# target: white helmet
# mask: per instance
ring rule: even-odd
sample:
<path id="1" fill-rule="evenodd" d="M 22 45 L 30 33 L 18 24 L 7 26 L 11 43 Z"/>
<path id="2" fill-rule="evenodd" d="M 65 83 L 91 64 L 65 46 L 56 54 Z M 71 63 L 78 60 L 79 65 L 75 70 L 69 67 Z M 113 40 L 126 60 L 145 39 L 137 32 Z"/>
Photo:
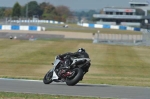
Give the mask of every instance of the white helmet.
<path id="1" fill-rule="evenodd" d="M 85 49 L 83 48 L 79 48 L 77 52 L 85 52 Z"/>

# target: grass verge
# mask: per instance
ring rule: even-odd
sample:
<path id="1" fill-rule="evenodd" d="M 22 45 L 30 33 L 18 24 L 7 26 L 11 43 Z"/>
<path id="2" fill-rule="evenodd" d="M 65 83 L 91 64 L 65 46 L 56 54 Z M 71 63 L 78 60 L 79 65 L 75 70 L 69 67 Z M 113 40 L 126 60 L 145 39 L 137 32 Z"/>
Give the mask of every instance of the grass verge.
<path id="1" fill-rule="evenodd" d="M 12 40 L 0 39 L 0 77 L 15 78 L 38 79 L 42 80 L 44 76 L 47 71 L 52 68 L 51 64 L 54 60 L 54 58 L 56 55 L 64 53 L 70 51 L 68 52 L 73 52 L 77 51 L 78 48 L 82 47 L 86 49 L 90 56 L 92 61 L 91 62 L 91 66 L 89 71 L 85 76 L 82 82 L 82 83 L 99 84 L 125 85 L 130 86 L 146 86 L 150 87 L 150 71 L 149 73 L 150 67 L 150 60 L 149 62 L 150 54 L 150 47 L 146 46 L 124 46 L 114 45 L 96 44 L 92 44 L 92 41 L 86 40 L 55 40 L 51 41 L 47 40 L 28 41 L 20 40 Z"/>
<path id="2" fill-rule="evenodd" d="M 0 99 L 104 99 L 104 98 L 94 97 L 83 97 L 79 96 L 81 97 L 77 96 L 67 96 L 55 95 L 51 95 L 37 94 L 22 93 L 18 93 L 6 92 L 0 92 Z M 106 99 L 112 99 L 110 98 L 105 98 Z"/>

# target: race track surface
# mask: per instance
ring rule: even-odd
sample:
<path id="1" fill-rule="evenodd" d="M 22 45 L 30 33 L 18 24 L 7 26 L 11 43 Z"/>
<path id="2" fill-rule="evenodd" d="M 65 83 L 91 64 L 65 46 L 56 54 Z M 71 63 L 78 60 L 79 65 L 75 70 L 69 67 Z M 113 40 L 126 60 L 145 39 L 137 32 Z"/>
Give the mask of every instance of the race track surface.
<path id="1" fill-rule="evenodd" d="M 8 39 L 10 35 L 15 36 L 17 35 L 18 38 L 23 37 L 27 38 L 26 35 L 27 34 L 30 36 L 35 35 L 35 37 L 35 38 L 40 36 L 36 36 L 37 35 L 41 35 L 39 34 L 46 35 L 46 36 L 49 35 L 51 36 L 52 34 L 54 38 L 55 35 L 55 37 L 59 37 L 59 38 L 63 36 L 63 38 L 68 39 L 88 39 L 92 40 L 93 36 L 92 33 L 88 33 L 76 32 L 71 32 L 57 31 L 17 31 L 13 30 L 15 31 L 5 30 L 1 30 L 0 33 L 0 37 L 6 36 Z M 3 35 L 6 34 L 7 33 L 7 35 Z"/>
<path id="2" fill-rule="evenodd" d="M 9 92 L 26 93 L 34 93 L 55 95 L 59 95 L 76 96 L 85 96 L 94 97 L 111 98 L 128 99 L 150 99 L 150 88 L 146 87 L 137 87 L 125 86 L 121 86 L 103 85 L 98 85 L 82 84 L 78 84 L 75 86 L 68 86 L 64 83 L 54 83 L 47 85 L 43 84 L 43 82 L 42 81 L 26 80 L 21 80 L 9 79 L 5 79 L 1 78 L 0 81 L 0 92 Z"/>

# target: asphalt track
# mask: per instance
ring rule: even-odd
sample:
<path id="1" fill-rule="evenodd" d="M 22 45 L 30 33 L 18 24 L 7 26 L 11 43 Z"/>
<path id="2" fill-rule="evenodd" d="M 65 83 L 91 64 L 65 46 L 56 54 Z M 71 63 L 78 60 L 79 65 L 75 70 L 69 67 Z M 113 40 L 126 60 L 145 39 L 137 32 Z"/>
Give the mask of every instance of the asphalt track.
<path id="1" fill-rule="evenodd" d="M 43 84 L 43 82 L 42 81 L 30 80 L 24 80 L 10 79 L 6 79 L 0 78 L 0 92 L 8 92 L 25 93 L 32 93 L 56 95 L 60 95 L 75 96 L 80 96 L 93 97 L 110 98 L 127 99 L 150 99 L 150 88 L 146 87 L 141 87 L 123 86 L 103 85 L 98 85 L 82 84 L 78 84 L 74 86 L 68 86 L 64 83 L 54 83 L 47 85 Z"/>

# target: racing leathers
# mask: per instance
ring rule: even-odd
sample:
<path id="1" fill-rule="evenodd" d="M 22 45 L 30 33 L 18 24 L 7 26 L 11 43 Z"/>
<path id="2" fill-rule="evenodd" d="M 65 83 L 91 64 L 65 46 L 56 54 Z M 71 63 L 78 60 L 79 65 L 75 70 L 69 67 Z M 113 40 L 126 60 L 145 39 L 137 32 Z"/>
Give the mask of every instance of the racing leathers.
<path id="1" fill-rule="evenodd" d="M 76 52 L 74 53 L 69 52 L 65 53 L 57 56 L 65 60 L 64 66 L 67 68 L 70 68 L 71 66 L 72 61 L 73 62 L 72 58 L 89 58 L 89 57 L 88 53 L 84 52 Z M 87 65 L 84 71 L 86 72 L 84 73 L 88 72 L 90 65 L 90 63 L 88 67 Z"/>

